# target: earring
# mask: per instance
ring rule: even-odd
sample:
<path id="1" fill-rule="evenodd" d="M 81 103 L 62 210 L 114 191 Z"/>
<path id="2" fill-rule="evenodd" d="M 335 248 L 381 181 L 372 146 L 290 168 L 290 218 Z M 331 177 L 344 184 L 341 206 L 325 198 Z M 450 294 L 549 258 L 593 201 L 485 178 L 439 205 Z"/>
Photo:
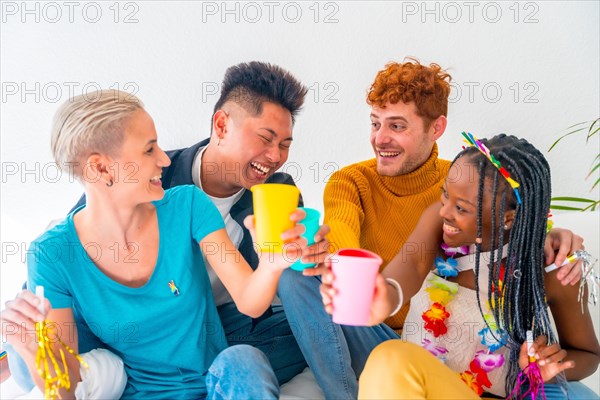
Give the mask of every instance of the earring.
<path id="1" fill-rule="evenodd" d="M 478 237 L 478 238 L 475 239 L 475 243 L 480 244 L 482 243 L 482 239 Z"/>
<path id="2" fill-rule="evenodd" d="M 109 183 L 106 183 L 107 188 L 108 187 L 112 187 L 114 183 L 112 179 L 111 179 Z"/>
<path id="3" fill-rule="evenodd" d="M 218 141 L 217 146 L 220 146 L 220 142 L 221 138 L 219 138 Z"/>
<path id="4" fill-rule="evenodd" d="M 510 229 L 510 227 L 506 224 L 505 223 L 504 228 L 505 231 Z"/>

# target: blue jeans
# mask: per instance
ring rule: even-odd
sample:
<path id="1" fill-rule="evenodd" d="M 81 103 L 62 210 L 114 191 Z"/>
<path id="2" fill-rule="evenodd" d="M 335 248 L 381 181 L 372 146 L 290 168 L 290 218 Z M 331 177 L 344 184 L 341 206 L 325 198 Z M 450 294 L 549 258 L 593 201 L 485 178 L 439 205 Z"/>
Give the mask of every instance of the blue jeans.
<path id="1" fill-rule="evenodd" d="M 597 395 L 589 388 L 580 382 L 578 381 L 567 381 L 568 400 L 593 400 L 600 399 L 600 397 Z M 556 384 L 548 384 L 548 383 L 544 385 L 544 389 L 547 400 L 562 400 L 567 399 L 561 389 L 560 385 Z M 527 390 L 526 387 L 523 392 Z"/>
<path id="2" fill-rule="evenodd" d="M 267 358 L 260 350 L 248 345 L 236 345 L 223 350 L 212 363 L 206 375 L 207 399 L 214 400 L 228 399 L 232 400 L 253 399 L 279 399 L 279 385 Z"/>
<path id="3" fill-rule="evenodd" d="M 285 383 L 303 370 L 308 363 L 326 399 L 356 399 L 358 394 L 357 378 L 360 374 L 372 349 L 385 340 L 397 339 L 398 335 L 384 324 L 374 327 L 359 327 L 341 326 L 333 323 L 330 316 L 324 311 L 319 290 L 320 279 L 316 277 L 306 277 L 296 271 L 289 269 L 283 272 L 278 287 L 278 294 L 283 306 L 272 306 L 273 314 L 259 322 L 253 327 L 251 318 L 239 313 L 233 303 L 218 306 L 218 310 L 229 345 L 242 344 L 249 344 L 263 351 L 271 363 L 280 384 Z"/>
<path id="4" fill-rule="evenodd" d="M 319 385 L 327 399 L 356 399 L 358 392 L 357 376 L 361 373 L 370 352 L 379 344 L 389 339 L 398 339 L 397 334 L 384 324 L 370 328 L 342 326 L 333 323 L 330 316 L 324 311 L 319 290 L 320 280 L 316 277 L 305 277 L 300 273 L 290 269 L 284 271 L 279 283 L 278 294 L 284 306 L 274 306 L 272 315 L 253 326 L 252 319 L 240 313 L 233 303 L 218 306 L 218 310 L 229 345 L 247 344 L 262 350 L 269 360 L 280 383 L 285 383 L 303 370 L 308 363 Z M 33 386 L 27 368 L 22 369 L 15 367 L 15 374 L 23 375 L 22 380 Z"/>
<path id="5" fill-rule="evenodd" d="M 307 277 L 296 271 L 289 269 L 283 272 L 278 287 L 278 295 L 281 299 L 287 320 L 303 354 L 317 381 L 327 399 L 356 399 L 358 395 L 358 377 L 362 371 L 369 355 L 375 347 L 386 340 L 400 338 L 393 330 L 384 324 L 373 327 L 361 327 L 341 326 L 332 322 L 330 315 L 325 312 L 319 290 L 321 282 L 319 277 Z"/>
<path id="6" fill-rule="evenodd" d="M 222 351 L 215 359 L 207 371 L 205 379 L 207 388 L 207 399 L 215 400 L 228 399 L 232 400 L 245 399 L 279 399 L 279 385 L 267 358 L 259 349 L 246 345 L 239 345 L 230 347 Z M 32 391 L 34 385 L 29 371 L 23 360 L 7 342 L 5 348 L 9 354 L 9 368 L 16 383 L 26 392 Z"/>
<path id="7" fill-rule="evenodd" d="M 261 320 L 253 326 L 253 319 L 239 312 L 234 303 L 227 303 L 217 308 L 229 346 L 245 344 L 255 347 L 263 352 L 269 360 L 280 384 L 286 383 L 306 368 L 307 364 L 289 325 L 282 306 L 272 306 L 273 315 Z"/>

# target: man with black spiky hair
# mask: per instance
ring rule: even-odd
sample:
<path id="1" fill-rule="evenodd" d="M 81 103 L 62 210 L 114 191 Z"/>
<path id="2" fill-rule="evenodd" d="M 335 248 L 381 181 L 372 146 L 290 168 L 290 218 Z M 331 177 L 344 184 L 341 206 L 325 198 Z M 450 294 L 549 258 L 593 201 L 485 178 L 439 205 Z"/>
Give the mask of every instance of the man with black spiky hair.
<path id="1" fill-rule="evenodd" d="M 290 174 L 275 172 L 286 162 L 293 139 L 293 130 L 295 119 L 303 104 L 308 89 L 287 71 L 276 65 L 254 61 L 233 66 L 227 69 L 221 87 L 221 93 L 213 112 L 210 137 L 190 147 L 167 152 L 172 164 L 163 169 L 161 180 L 165 189 L 180 185 L 195 185 L 203 190 L 218 208 L 225 222 L 227 232 L 236 247 L 252 268 L 256 268 L 258 260 L 250 233 L 243 224 L 244 218 L 253 213 L 252 195 L 249 189 L 256 184 L 269 183 L 295 184 Z M 227 290 L 207 262 L 207 267 L 216 304 L 229 345 L 249 344 L 262 350 L 270 361 L 280 384 L 285 383 L 309 366 L 327 399 L 355 399 L 358 392 L 357 378 L 371 349 L 390 336 L 380 337 L 376 335 L 369 341 L 361 329 L 350 329 L 348 344 L 340 326 L 333 323 L 322 307 L 319 291 L 320 280 L 289 269 L 283 272 L 278 287 L 278 296 L 282 305 L 274 304 L 261 318 L 253 319 L 239 312 Z M 313 256 L 304 262 L 319 262 L 327 252 L 328 243 L 324 238 L 329 229 L 323 228 L 317 233 L 316 244 L 311 247 Z M 226 258 L 231 249 L 218 249 Z M 368 332 L 378 332 L 375 327 Z M 301 197 L 299 206 L 304 205 Z M 77 206 L 83 203 L 83 197 Z"/>

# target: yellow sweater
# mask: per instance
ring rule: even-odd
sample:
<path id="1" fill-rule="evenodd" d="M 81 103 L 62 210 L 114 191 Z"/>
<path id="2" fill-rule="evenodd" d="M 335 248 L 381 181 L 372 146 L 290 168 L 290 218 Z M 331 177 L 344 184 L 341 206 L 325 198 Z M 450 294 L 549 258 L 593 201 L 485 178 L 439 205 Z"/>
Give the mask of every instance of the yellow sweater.
<path id="1" fill-rule="evenodd" d="M 450 166 L 450 161 L 438 159 L 438 149 L 435 143 L 432 153 L 426 162 L 416 170 L 408 174 L 392 177 L 378 175 L 376 164 L 376 158 L 350 165 L 333 174 L 325 188 L 324 197 L 325 223 L 332 228 L 328 238 L 335 250 L 343 248 L 363 248 L 379 254 L 383 260 L 382 270 L 393 259 L 413 231 L 425 209 L 440 198 L 441 188 Z M 397 315 L 385 321 L 394 329 L 401 329 L 408 310 L 407 304 Z"/>

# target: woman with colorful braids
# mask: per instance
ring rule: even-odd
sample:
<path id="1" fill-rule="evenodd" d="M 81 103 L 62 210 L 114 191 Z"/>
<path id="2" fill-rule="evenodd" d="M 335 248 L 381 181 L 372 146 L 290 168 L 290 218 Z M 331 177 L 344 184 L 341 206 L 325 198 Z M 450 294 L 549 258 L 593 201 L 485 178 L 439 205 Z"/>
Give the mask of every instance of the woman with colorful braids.
<path id="1" fill-rule="evenodd" d="M 489 140 L 478 140 L 470 134 L 464 134 L 468 145 L 454 160 L 443 188 L 441 202 L 433 205 L 424 213 L 418 226 L 399 253 L 378 279 L 371 314 L 371 323 L 379 323 L 410 298 L 411 308 L 404 327 L 403 340 L 386 341 L 372 352 L 359 383 L 359 398 L 430 399 L 465 399 L 483 396 L 567 398 L 578 399 L 597 398 L 595 394 L 578 382 L 565 382 L 581 379 L 593 373 L 600 362 L 600 346 L 596 338 L 586 301 L 578 303 L 578 288 L 574 286 L 563 287 L 551 272 L 545 280 L 543 251 L 551 193 L 549 165 L 541 153 L 527 141 L 511 136 L 499 135 Z M 333 274 L 324 275 L 323 299 L 328 311 L 332 311 L 331 299 Z M 523 376 L 536 371 L 541 385 L 528 384 Z M 558 337 L 552 329 L 549 305 L 557 327 Z M 534 343 L 527 344 L 527 331 L 533 331 Z"/>

